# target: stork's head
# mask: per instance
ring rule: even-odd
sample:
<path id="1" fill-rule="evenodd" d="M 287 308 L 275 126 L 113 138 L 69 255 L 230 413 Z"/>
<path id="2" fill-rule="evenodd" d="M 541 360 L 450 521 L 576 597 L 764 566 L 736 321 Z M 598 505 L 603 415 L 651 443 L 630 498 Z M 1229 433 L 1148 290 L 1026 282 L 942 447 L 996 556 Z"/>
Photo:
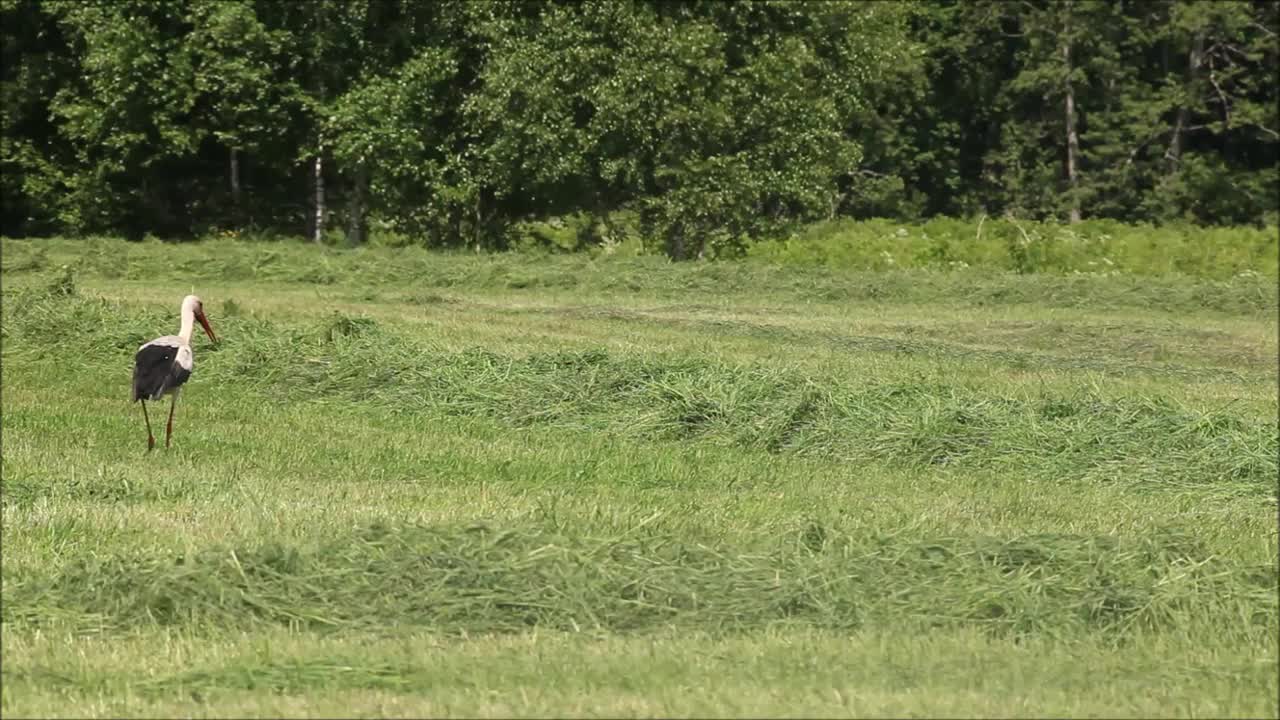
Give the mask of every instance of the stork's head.
<path id="1" fill-rule="evenodd" d="M 216 338 L 211 328 L 203 309 L 203 304 L 200 298 L 193 294 L 185 297 L 182 306 L 182 310 L 184 314 L 188 312 L 192 313 L 194 317 L 201 325 L 211 341 L 216 342 Z"/>

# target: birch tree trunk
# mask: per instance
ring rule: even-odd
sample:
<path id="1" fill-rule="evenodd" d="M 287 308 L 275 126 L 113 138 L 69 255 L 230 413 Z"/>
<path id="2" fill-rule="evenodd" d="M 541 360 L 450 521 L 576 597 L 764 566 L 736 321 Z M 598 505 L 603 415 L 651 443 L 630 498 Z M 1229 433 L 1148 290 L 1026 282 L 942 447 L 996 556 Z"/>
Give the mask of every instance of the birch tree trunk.
<path id="1" fill-rule="evenodd" d="M 325 190 L 323 174 L 323 163 L 321 155 L 316 155 L 313 161 L 314 205 L 313 240 L 316 244 L 322 243 L 324 234 L 325 198 Z"/>
<path id="2" fill-rule="evenodd" d="M 313 159 L 312 177 L 313 181 L 313 199 L 314 215 L 312 228 L 314 244 L 322 244 L 324 235 L 326 203 L 323 173 L 323 145 L 321 137 L 317 137 L 317 152 Z M 324 80 L 322 68 L 324 67 L 324 44 L 326 37 L 325 11 L 328 3 L 316 2 L 312 5 L 315 28 L 313 39 L 315 43 L 313 59 L 316 64 L 312 69 L 310 80 L 314 97 L 318 99 L 324 98 Z"/>
<path id="3" fill-rule="evenodd" d="M 1066 173 L 1069 189 L 1069 223 L 1079 223 L 1082 219 L 1078 193 L 1078 174 L 1077 169 L 1079 150 L 1079 142 L 1074 93 L 1070 77 L 1072 71 L 1070 25 L 1071 3 L 1067 3 L 1064 8 L 1063 32 L 1061 49 L 1064 67 L 1065 99 Z"/>

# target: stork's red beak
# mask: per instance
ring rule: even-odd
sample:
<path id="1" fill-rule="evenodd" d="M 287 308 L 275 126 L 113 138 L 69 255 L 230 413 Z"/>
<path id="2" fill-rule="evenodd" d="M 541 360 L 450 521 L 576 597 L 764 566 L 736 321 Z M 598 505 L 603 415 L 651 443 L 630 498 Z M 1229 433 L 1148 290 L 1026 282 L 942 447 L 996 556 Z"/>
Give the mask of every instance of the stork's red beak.
<path id="1" fill-rule="evenodd" d="M 211 341 L 216 342 L 217 340 L 206 317 L 203 312 L 196 313 L 196 318 L 200 323 Z"/>

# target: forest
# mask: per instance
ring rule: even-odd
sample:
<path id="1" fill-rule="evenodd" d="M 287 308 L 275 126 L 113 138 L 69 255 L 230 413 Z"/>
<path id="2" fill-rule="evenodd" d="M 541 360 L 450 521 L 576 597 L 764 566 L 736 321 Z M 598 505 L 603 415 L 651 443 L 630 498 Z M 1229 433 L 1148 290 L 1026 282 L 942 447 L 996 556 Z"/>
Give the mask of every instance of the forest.
<path id="1" fill-rule="evenodd" d="M 1 0 L 3 235 L 13 237 L 107 234 L 185 238 L 227 231 L 302 236 L 321 243 L 360 244 L 377 237 L 430 247 L 506 248 L 525 221 L 572 218 L 585 245 L 609 233 L 633 232 L 673 259 L 729 254 L 808 222 L 838 218 L 1010 217 L 1067 223 L 1106 218 L 1130 223 L 1270 226 L 1278 219 L 1280 3 L 1132 1 L 739 2 L 649 0 L 531 1 L 277 0 Z"/>

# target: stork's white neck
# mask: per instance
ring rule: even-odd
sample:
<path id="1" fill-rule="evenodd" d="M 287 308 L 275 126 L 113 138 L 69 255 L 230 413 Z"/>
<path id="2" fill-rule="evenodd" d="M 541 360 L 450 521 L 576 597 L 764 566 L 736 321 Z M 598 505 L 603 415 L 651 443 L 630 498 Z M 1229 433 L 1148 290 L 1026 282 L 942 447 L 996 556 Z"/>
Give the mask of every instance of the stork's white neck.
<path id="1" fill-rule="evenodd" d="M 195 318 L 193 309 L 184 303 L 181 313 L 181 325 L 178 335 L 184 344 L 189 344 L 193 333 Z"/>

